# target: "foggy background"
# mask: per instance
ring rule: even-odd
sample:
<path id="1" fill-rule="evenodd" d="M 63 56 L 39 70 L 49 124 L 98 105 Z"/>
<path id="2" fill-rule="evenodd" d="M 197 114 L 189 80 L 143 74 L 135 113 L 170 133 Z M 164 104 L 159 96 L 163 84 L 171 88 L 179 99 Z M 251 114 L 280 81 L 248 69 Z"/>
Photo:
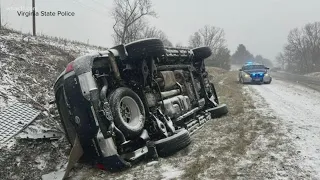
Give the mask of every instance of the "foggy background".
<path id="1" fill-rule="evenodd" d="M 297 0 L 266 0 L 262 1 L 252 0 L 227 0 L 223 1 L 219 0 L 199 0 L 195 1 L 177 0 L 152 0 L 153 8 L 157 14 L 157 18 L 148 17 L 150 25 L 155 26 L 165 32 L 169 40 L 174 44 L 188 45 L 189 36 L 202 27 L 207 24 L 222 28 L 224 29 L 228 47 L 233 54 L 239 44 L 245 44 L 252 54 L 260 54 L 269 59 L 273 60 L 286 42 L 287 36 L 290 30 L 296 27 L 300 27 L 307 23 L 311 23 L 320 19 L 320 12 L 318 8 L 320 5 L 320 0 L 309 0 L 305 1 Z M 111 47 L 113 43 L 111 35 L 113 31 L 112 27 L 114 22 L 111 15 L 113 0 L 94 0 L 90 1 L 80 0 L 36 0 L 36 11 L 70 11 L 75 12 L 75 17 L 37 17 L 37 33 L 53 36 L 57 36 L 73 40 L 76 40 L 106 47 Z M 2 20 L 8 27 L 27 32 L 32 32 L 32 17 L 19 17 L 15 10 L 10 10 L 10 8 L 18 8 L 25 7 L 31 10 L 31 0 L 1 0 L 1 6 Z"/>

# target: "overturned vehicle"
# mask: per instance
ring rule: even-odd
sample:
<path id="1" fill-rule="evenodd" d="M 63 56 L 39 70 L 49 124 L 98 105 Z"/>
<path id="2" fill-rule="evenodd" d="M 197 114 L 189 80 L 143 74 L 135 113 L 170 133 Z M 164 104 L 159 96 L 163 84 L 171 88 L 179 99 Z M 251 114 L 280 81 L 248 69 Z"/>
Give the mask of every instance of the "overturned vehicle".
<path id="1" fill-rule="evenodd" d="M 104 169 L 114 171 L 123 169 L 140 159 L 148 157 L 166 157 L 189 145 L 191 141 L 190 135 L 205 125 L 206 121 L 225 114 L 229 111 L 225 105 L 220 105 L 216 91 L 213 83 L 209 82 L 209 78 L 204 65 L 204 59 L 212 55 L 209 47 L 202 47 L 193 49 L 173 48 L 166 48 L 160 39 L 145 39 L 111 48 L 106 51 L 80 57 L 68 64 L 65 70 L 58 78 L 54 86 L 56 103 L 60 116 L 60 120 L 69 141 L 73 146 L 77 137 L 83 150 L 83 159 L 89 160 Z"/>

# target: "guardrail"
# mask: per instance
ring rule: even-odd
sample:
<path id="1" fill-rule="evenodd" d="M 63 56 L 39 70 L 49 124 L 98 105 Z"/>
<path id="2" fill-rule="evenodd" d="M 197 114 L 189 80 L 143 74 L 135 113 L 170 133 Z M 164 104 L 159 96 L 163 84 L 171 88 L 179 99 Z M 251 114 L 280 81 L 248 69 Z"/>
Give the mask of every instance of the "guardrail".
<path id="1" fill-rule="evenodd" d="M 289 80 L 288 81 L 298 82 L 297 81 L 299 82 L 311 84 L 318 85 L 320 86 L 320 78 L 311 77 L 295 74 L 293 74 L 285 72 L 273 72 L 272 75 L 277 78 Z"/>

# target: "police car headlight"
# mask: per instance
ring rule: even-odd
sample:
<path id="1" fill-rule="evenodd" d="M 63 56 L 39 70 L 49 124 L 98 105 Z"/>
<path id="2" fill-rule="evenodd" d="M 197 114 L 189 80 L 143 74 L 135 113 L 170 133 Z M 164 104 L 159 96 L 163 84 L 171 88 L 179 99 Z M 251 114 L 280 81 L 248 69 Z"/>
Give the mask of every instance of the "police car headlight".
<path id="1" fill-rule="evenodd" d="M 244 77 L 246 77 L 246 78 L 251 76 L 247 74 L 245 74 Z"/>
<path id="2" fill-rule="evenodd" d="M 270 75 L 266 73 L 265 76 L 269 76 Z"/>

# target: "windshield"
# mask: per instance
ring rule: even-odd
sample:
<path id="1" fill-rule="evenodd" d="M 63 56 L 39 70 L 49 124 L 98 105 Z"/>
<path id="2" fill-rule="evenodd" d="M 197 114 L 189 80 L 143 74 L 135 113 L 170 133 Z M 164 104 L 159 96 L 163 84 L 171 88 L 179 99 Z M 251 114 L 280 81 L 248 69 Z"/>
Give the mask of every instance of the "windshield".
<path id="1" fill-rule="evenodd" d="M 242 70 L 250 70 L 261 69 L 265 69 L 265 66 L 263 65 L 246 65 L 248 66 L 243 66 Z"/>

